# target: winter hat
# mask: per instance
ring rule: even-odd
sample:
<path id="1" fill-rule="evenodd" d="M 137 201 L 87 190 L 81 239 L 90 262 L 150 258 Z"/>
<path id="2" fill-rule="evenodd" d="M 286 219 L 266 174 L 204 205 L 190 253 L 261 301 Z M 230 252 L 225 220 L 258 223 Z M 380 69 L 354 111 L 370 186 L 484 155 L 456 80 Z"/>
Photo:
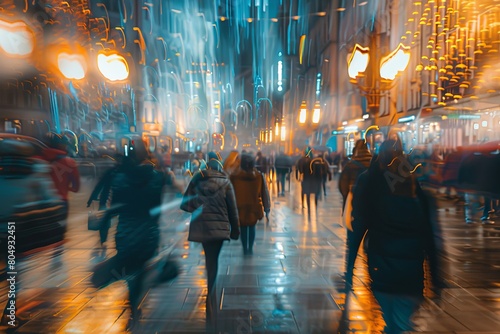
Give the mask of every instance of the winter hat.
<path id="1" fill-rule="evenodd" d="M 212 152 L 214 151 L 208 153 L 208 158 L 207 167 L 213 170 L 216 170 L 221 171 L 223 168 L 221 156 L 216 152 Z"/>

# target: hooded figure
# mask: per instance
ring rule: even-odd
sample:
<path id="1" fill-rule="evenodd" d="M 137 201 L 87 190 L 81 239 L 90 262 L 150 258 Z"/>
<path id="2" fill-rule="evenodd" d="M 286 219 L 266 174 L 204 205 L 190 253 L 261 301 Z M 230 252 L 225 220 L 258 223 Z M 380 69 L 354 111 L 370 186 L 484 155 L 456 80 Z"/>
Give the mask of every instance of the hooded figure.
<path id="1" fill-rule="evenodd" d="M 223 170 L 223 166 L 219 155 L 211 151 L 208 156 L 207 169 L 198 171 L 191 180 L 183 196 L 181 206 L 182 210 L 192 213 L 189 229 L 188 240 L 202 243 L 205 255 L 205 262 L 207 274 L 207 298 L 206 303 L 207 329 L 211 330 L 215 325 L 217 307 L 216 282 L 218 267 L 218 258 L 224 241 L 232 239 L 237 240 L 240 233 L 238 223 L 238 213 L 234 189 L 227 175 Z"/>
<path id="2" fill-rule="evenodd" d="M 422 303 L 425 277 L 429 277 L 433 280 L 429 284 L 438 294 L 442 286 L 439 261 L 442 250 L 441 233 L 435 216 L 437 207 L 431 196 L 426 196 L 416 181 L 415 169 L 404 156 L 400 141 L 387 140 L 380 147 L 379 155 L 373 158 L 369 169 L 360 175 L 353 191 L 352 230 L 348 232 L 346 287 L 351 288 L 354 265 L 358 249 L 365 234 L 368 241 L 366 251 L 372 291 L 381 308 L 386 325 L 385 333 L 400 333 L 413 330 L 412 316 Z M 429 275 L 424 275 L 424 261 L 428 261 Z"/>

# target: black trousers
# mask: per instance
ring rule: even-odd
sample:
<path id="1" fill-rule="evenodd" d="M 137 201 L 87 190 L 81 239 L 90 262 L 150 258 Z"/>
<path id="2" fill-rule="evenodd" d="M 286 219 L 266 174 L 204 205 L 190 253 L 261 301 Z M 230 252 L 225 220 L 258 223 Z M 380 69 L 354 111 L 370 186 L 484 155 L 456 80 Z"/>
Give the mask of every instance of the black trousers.
<path id="1" fill-rule="evenodd" d="M 207 288 L 206 311 L 206 316 L 207 332 L 216 329 L 217 307 L 216 281 L 218 269 L 218 258 L 223 244 L 223 240 L 218 240 L 216 241 L 204 242 L 202 243 L 205 255 L 205 261 L 207 276 Z"/>

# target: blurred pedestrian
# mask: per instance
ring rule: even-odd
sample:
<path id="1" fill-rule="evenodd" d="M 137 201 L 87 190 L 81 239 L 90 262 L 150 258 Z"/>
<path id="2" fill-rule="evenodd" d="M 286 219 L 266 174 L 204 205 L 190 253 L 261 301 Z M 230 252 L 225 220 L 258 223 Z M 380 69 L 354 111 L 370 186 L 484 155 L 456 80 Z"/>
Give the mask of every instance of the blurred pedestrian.
<path id="1" fill-rule="evenodd" d="M 258 151 L 256 155 L 255 162 L 255 168 L 263 174 L 266 178 L 267 180 L 267 176 L 269 168 L 268 161 L 267 157 L 263 155 L 264 154 L 260 151 Z"/>
<path id="2" fill-rule="evenodd" d="M 119 165 L 106 171 L 98 182 L 95 186 L 87 202 L 87 209 L 91 206 L 93 201 L 99 201 L 98 211 L 105 211 L 108 207 L 112 196 L 111 191 L 111 183 L 115 172 Z M 111 221 L 108 218 L 106 221 L 102 220 L 100 224 L 99 230 L 100 240 L 101 247 L 105 247 L 107 240 Z"/>
<path id="3" fill-rule="evenodd" d="M 322 177 L 321 182 L 323 193 L 325 197 L 327 196 L 326 187 L 327 182 L 332 180 L 332 173 L 330 170 L 330 165 L 327 159 L 326 158 L 328 155 L 327 151 L 322 154 L 318 154 L 318 157 L 322 159 L 321 162 L 323 164 L 322 169 L 321 175 Z"/>
<path id="4" fill-rule="evenodd" d="M 51 132 L 46 135 L 45 142 L 49 147 L 43 149 L 42 154 L 43 158 L 51 164 L 51 176 L 57 191 L 63 200 L 65 204 L 67 212 L 69 213 L 69 192 L 78 192 L 80 188 L 80 176 L 76 161 L 67 155 L 68 143 L 68 139 L 64 136 Z"/>
<path id="5" fill-rule="evenodd" d="M 369 169 L 360 175 L 353 194 L 353 231 L 348 231 L 348 245 L 346 287 L 351 290 L 354 265 L 359 246 L 364 236 L 371 286 L 372 291 L 381 308 L 386 325 L 385 333 L 401 333 L 415 330 L 411 318 L 423 301 L 424 277 L 431 277 L 432 287 L 438 296 L 443 288 L 440 261 L 440 255 L 442 251 L 442 236 L 436 219 L 437 207 L 431 196 L 427 196 L 417 183 L 413 168 L 405 158 L 399 141 L 387 140 L 380 147 L 379 155 L 373 158 Z M 427 260 L 430 275 L 424 275 L 424 264 Z"/>
<path id="6" fill-rule="evenodd" d="M 206 304 L 207 330 L 211 331 L 216 328 L 217 297 L 216 292 L 216 280 L 218 268 L 218 258 L 224 241 L 232 239 L 237 240 L 240 233 L 238 223 L 238 213 L 234 189 L 227 175 L 223 170 L 223 166 L 219 155 L 214 152 L 210 152 L 206 170 L 201 170 L 193 176 L 184 194 L 181 206 L 182 210 L 192 213 L 189 231 L 188 240 L 202 243 L 205 255 L 205 263 L 207 275 L 207 297 Z"/>
<path id="7" fill-rule="evenodd" d="M 145 265 L 157 252 L 160 234 L 158 223 L 161 210 L 156 210 L 162 205 L 162 193 L 165 182 L 164 174 L 156 170 L 150 162 L 144 163 L 148 156 L 144 143 L 140 140 L 133 140 L 133 138 L 124 138 L 122 142 L 128 142 L 123 148 L 124 156 L 120 164 L 110 173 L 112 198 L 111 206 L 106 212 L 104 220 L 119 215 L 115 238 L 117 252 L 115 256 L 96 266 L 92 280 L 94 286 L 101 288 L 116 279 L 123 279 L 127 281 L 129 292 L 129 305 L 131 312 L 127 328 L 133 329 L 141 316 L 140 303 L 144 295 L 143 282 L 146 274 Z"/>
<path id="8" fill-rule="evenodd" d="M 238 172 L 231 174 L 230 179 L 234 188 L 239 216 L 239 222 L 241 233 L 241 238 L 244 254 L 249 255 L 253 254 L 253 248 L 256 230 L 256 225 L 259 220 L 263 218 L 265 213 L 266 219 L 269 220 L 270 204 L 269 194 L 266 181 L 262 173 L 255 169 L 255 161 L 251 155 L 243 154 L 241 157 L 241 167 Z"/>
<path id="9" fill-rule="evenodd" d="M 310 194 L 318 194 L 320 183 L 316 182 L 312 172 L 311 171 L 311 163 L 313 154 L 311 146 L 305 149 L 304 155 L 297 161 L 296 168 L 296 179 L 301 182 L 301 198 L 302 208 L 305 208 L 304 203 L 304 199 L 305 197 L 308 209 L 310 213 Z M 316 196 L 315 200 L 316 206 L 318 200 Z"/>
<path id="10" fill-rule="evenodd" d="M 287 156 L 283 151 L 280 151 L 278 155 L 276 156 L 275 161 L 275 165 L 277 177 L 277 188 L 278 196 L 285 196 L 285 185 L 287 176 L 290 177 L 291 171 L 293 165 L 291 157 Z"/>
<path id="11" fill-rule="evenodd" d="M 358 176 L 369 167 L 372 156 L 364 139 L 357 140 L 353 149 L 353 156 L 343 169 L 339 179 L 338 186 L 343 199 L 343 215 L 346 228 L 351 229 L 350 225 L 351 217 L 351 209 L 352 189 Z"/>

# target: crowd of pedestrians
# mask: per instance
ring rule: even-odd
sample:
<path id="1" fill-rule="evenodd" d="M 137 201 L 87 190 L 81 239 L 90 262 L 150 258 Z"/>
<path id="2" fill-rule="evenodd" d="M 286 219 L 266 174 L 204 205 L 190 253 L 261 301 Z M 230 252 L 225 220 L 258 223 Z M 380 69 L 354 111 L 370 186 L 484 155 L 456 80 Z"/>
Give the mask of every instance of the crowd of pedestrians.
<path id="1" fill-rule="evenodd" d="M 179 199 L 179 208 L 191 214 L 188 240 L 203 245 L 207 283 L 206 316 L 208 333 L 217 329 L 217 288 L 218 258 L 225 241 L 240 240 L 244 257 L 252 257 L 256 236 L 256 225 L 265 218 L 268 223 L 273 189 L 278 197 L 286 196 L 286 186 L 294 172 L 300 187 L 300 202 L 310 212 L 327 193 L 327 182 L 333 180 L 332 155 L 316 152 L 308 146 L 300 157 L 288 156 L 281 150 L 268 156 L 261 152 L 231 151 L 224 159 L 218 152 L 198 153 L 193 163 L 197 168 L 189 176 L 187 185 L 179 182 L 171 169 L 171 157 L 166 157 L 167 149 L 154 156 L 150 153 L 143 142 L 130 137 L 123 137 L 116 157 L 116 165 L 103 174 L 96 184 L 87 202 L 89 208 L 95 200 L 103 214 L 100 222 L 99 237 L 101 247 L 105 248 L 113 217 L 117 217 L 115 240 L 117 254 L 95 266 L 92 282 L 95 287 L 103 288 L 116 280 L 125 280 L 128 284 L 130 316 L 128 329 L 134 328 L 141 316 L 140 302 L 146 290 L 144 282 L 149 270 L 148 263 L 158 252 L 160 208 L 168 195 L 168 203 Z M 351 157 L 342 165 L 337 187 L 342 197 L 342 213 L 347 231 L 345 261 L 346 295 L 352 290 L 358 252 L 365 252 L 372 291 L 381 308 L 386 325 L 385 333 L 400 333 L 413 330 L 412 315 L 422 304 L 426 286 L 438 297 L 443 286 L 443 268 L 441 261 L 444 251 L 442 236 L 436 217 L 436 204 L 432 196 L 420 186 L 429 177 L 418 172 L 419 163 L 404 153 L 400 140 L 387 140 L 381 144 L 377 152 L 372 152 L 364 139 L 355 142 Z M 442 169 L 451 182 L 442 183 L 447 186 L 467 185 L 467 189 L 482 191 L 484 195 L 483 221 L 490 221 L 498 196 L 498 180 L 484 180 L 484 174 L 491 176 L 498 164 L 494 156 L 450 155 L 449 160 L 455 162 Z M 46 139 L 49 146 L 43 153 L 43 158 L 51 164 L 51 176 L 68 211 L 68 192 L 78 192 L 80 184 L 78 169 L 73 159 L 67 156 L 62 137 L 53 134 Z M 471 213 L 466 205 L 466 221 Z"/>

